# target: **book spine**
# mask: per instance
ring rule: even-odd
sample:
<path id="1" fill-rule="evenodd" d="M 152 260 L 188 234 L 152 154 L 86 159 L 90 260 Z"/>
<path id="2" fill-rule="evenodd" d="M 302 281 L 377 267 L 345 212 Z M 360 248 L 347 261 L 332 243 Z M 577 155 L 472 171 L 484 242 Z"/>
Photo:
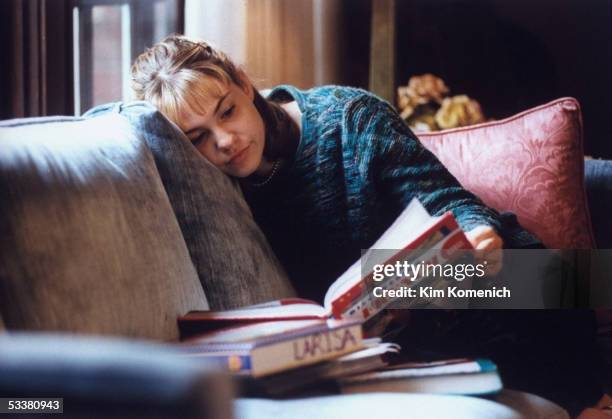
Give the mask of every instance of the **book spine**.
<path id="1" fill-rule="evenodd" d="M 363 347 L 361 324 L 353 324 L 351 326 L 330 330 L 301 337 L 254 348 L 251 353 L 251 374 L 256 377 L 266 375 L 331 359 L 353 352 Z"/>
<path id="2" fill-rule="evenodd" d="M 361 324 L 355 322 L 348 325 L 304 334 L 300 332 L 299 336 L 291 335 L 280 336 L 273 339 L 261 342 L 213 343 L 208 344 L 184 346 L 180 348 L 182 355 L 197 358 L 205 358 L 213 360 L 220 364 L 230 372 L 240 374 L 249 374 L 256 377 L 286 370 L 330 359 L 353 352 L 364 347 Z"/>

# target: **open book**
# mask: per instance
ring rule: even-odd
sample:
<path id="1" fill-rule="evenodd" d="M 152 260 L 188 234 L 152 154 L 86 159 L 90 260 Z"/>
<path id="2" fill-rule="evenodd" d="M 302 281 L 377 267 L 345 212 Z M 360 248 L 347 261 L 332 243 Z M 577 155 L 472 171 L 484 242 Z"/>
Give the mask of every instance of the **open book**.
<path id="1" fill-rule="evenodd" d="M 374 317 L 395 300 L 395 298 L 374 296 L 371 291 L 374 286 L 383 286 L 387 289 L 398 289 L 403 286 L 415 286 L 414 278 L 392 277 L 380 282 L 374 282 L 374 272 L 371 267 L 377 264 L 391 264 L 397 261 L 435 261 L 439 263 L 452 260 L 464 249 L 472 249 L 470 244 L 450 211 L 439 217 L 430 216 L 420 202 L 415 199 L 410 203 L 396 220 L 370 249 L 341 275 L 328 289 L 322 307 L 315 302 L 297 298 L 281 300 L 225 311 L 194 311 L 178 318 L 182 337 L 235 324 L 279 320 L 300 320 L 333 318 L 355 320 L 364 322 Z"/>

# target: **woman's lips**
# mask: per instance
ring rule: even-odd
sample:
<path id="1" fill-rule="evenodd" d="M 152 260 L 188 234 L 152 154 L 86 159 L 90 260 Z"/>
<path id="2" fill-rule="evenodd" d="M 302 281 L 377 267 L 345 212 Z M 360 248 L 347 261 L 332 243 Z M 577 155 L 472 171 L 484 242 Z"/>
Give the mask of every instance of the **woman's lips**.
<path id="1" fill-rule="evenodd" d="M 250 145 L 249 145 L 237 153 L 235 154 L 229 159 L 228 164 L 232 165 L 236 165 L 242 163 L 242 162 L 246 156 L 246 152 Z"/>

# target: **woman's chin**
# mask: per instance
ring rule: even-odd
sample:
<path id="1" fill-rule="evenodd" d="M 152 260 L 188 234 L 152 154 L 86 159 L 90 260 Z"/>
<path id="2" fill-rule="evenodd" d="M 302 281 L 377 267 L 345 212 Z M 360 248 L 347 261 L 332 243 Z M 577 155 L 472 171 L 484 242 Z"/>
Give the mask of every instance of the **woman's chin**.
<path id="1" fill-rule="evenodd" d="M 247 166 L 243 167 L 239 167 L 233 168 L 230 170 L 225 172 L 228 174 L 234 177 L 239 178 L 246 178 L 250 176 L 255 175 L 256 169 L 256 167 L 252 167 Z"/>

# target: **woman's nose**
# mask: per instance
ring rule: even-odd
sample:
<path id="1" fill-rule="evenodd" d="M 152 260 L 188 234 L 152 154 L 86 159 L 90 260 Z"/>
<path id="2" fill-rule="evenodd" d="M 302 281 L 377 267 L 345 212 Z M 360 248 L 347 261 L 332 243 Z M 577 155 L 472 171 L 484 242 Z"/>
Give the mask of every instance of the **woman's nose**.
<path id="1" fill-rule="evenodd" d="M 224 131 L 217 133 L 217 146 L 220 150 L 225 151 L 232 151 L 232 150 L 234 146 L 234 137 L 231 133 Z"/>

